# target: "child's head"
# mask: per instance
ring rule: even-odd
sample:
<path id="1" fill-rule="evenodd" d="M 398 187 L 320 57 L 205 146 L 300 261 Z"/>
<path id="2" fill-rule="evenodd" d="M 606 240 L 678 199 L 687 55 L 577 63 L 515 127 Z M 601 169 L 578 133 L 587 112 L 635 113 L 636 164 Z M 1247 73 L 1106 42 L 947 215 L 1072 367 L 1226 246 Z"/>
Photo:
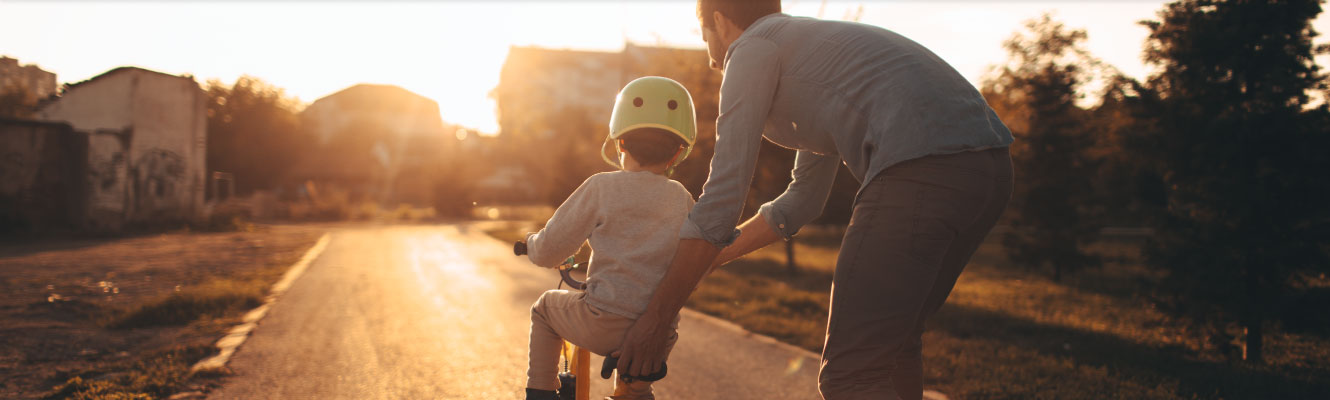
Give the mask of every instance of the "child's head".
<path id="1" fill-rule="evenodd" d="M 691 97 L 686 88 L 674 80 L 662 77 L 643 77 L 628 83 L 617 96 L 614 109 L 610 119 L 609 134 L 605 142 L 606 147 L 612 142 L 622 151 L 628 154 L 643 167 L 648 167 L 664 165 L 667 171 L 687 157 L 696 138 L 696 127 L 695 114 Z M 617 163 L 608 157 L 602 146 L 602 156 L 606 162 L 616 167 L 623 168 L 622 163 Z"/>
<path id="2" fill-rule="evenodd" d="M 622 134 L 619 138 L 618 146 L 621 151 L 628 154 L 642 167 L 670 166 L 677 156 L 681 156 L 687 144 L 682 138 L 670 131 L 659 128 L 640 128 Z"/>

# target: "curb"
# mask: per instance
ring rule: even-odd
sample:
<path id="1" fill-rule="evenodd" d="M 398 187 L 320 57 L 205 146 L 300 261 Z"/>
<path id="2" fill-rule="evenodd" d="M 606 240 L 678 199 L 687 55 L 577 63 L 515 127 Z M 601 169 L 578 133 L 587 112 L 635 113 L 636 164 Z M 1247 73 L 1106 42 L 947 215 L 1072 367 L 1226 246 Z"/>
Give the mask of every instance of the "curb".
<path id="1" fill-rule="evenodd" d="M 730 330 L 757 341 L 785 349 L 818 362 L 821 360 L 821 355 L 806 349 L 788 343 L 782 342 L 772 337 L 750 331 L 731 321 L 707 314 L 686 307 L 681 309 L 680 313 L 702 320 L 725 329 Z M 945 394 L 932 390 L 925 389 L 923 395 L 923 399 L 928 400 L 950 400 Z"/>
<path id="2" fill-rule="evenodd" d="M 760 342 L 779 347 L 811 359 L 818 361 L 822 360 L 820 354 L 811 351 L 788 343 L 782 342 L 772 337 L 750 331 L 731 321 L 727 320 L 685 307 L 681 310 L 681 314 L 688 314 L 690 317 L 694 317 L 735 332 Z"/>
<path id="3" fill-rule="evenodd" d="M 243 344 L 250 334 L 257 326 L 258 321 L 264 317 L 272 305 L 280 295 L 290 288 L 293 282 L 303 274 L 313 260 L 317 258 L 326 247 L 330 239 L 330 233 L 324 233 L 312 248 L 308 250 L 300 260 L 293 264 L 278 282 L 273 285 L 263 304 L 245 314 L 241 323 L 232 328 L 225 336 L 216 342 L 216 346 L 219 350 L 218 354 L 200 361 L 191 367 L 191 373 L 223 369 L 238 347 Z"/>

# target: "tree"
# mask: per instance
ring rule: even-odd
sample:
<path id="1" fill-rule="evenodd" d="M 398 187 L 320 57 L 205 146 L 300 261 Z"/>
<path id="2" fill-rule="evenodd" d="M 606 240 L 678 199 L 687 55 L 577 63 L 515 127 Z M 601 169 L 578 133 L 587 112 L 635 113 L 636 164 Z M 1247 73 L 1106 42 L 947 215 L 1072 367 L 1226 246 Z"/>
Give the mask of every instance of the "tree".
<path id="1" fill-rule="evenodd" d="M 1309 92 L 1324 88 L 1324 77 L 1315 63 L 1310 22 L 1322 11 L 1319 1 L 1184 0 L 1169 4 L 1158 13 L 1159 21 L 1142 22 L 1149 30 L 1144 59 L 1160 69 L 1144 85 L 1151 93 L 1142 97 L 1157 134 L 1137 151 L 1148 154 L 1162 179 L 1164 206 L 1159 208 L 1156 236 L 1147 252 L 1148 263 L 1168 271 L 1161 296 L 1174 310 L 1199 319 L 1219 344 L 1243 336 L 1245 359 L 1260 363 L 1265 326 L 1302 270 L 1326 270 L 1327 210 L 1327 165 L 1324 151 L 1329 141 L 1324 107 L 1309 109 Z M 1237 323 L 1246 335 L 1229 328 Z"/>
<path id="2" fill-rule="evenodd" d="M 1051 267 L 1054 280 L 1060 280 L 1064 272 L 1098 264 L 1098 259 L 1081 251 L 1081 247 L 1097 236 L 1096 214 L 1099 209 L 1092 184 L 1099 162 L 1088 154 L 1096 140 L 1089 127 L 1090 114 L 1076 104 L 1097 63 L 1079 45 L 1087 36 L 1084 30 L 1069 30 L 1046 13 L 1040 19 L 1027 21 L 1026 32 L 1017 33 L 1003 44 L 1012 60 L 983 84 L 983 93 L 1012 131 L 1016 139 L 1011 149 L 1015 167 L 1020 175 L 1013 198 L 1011 223 L 1013 230 L 1002 240 L 1014 262 L 1037 268 Z"/>
<path id="3" fill-rule="evenodd" d="M 304 133 L 295 110 L 299 106 L 295 99 L 287 97 L 283 90 L 254 77 L 242 76 L 233 85 L 227 86 L 216 80 L 207 81 L 206 89 L 209 99 L 207 107 L 208 145 L 207 165 L 209 171 L 231 172 L 234 176 L 237 194 L 244 194 L 263 189 L 270 189 L 276 186 L 311 143 Z"/>

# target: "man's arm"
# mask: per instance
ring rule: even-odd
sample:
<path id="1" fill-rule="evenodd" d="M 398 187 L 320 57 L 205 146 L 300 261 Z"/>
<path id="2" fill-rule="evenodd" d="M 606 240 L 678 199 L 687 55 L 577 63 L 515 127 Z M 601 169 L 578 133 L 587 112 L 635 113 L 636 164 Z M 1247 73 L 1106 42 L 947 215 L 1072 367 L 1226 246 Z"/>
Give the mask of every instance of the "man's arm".
<path id="1" fill-rule="evenodd" d="M 669 269 L 652 297 L 647 309 L 627 332 L 620 351 L 618 369 L 621 375 L 634 376 L 644 376 L 657 371 L 665 353 L 664 345 L 673 332 L 671 325 L 686 301 L 718 255 L 719 249 L 707 241 L 699 239 L 681 239 Z"/>
<path id="2" fill-rule="evenodd" d="M 752 217 L 739 227 L 740 233 L 733 243 L 720 251 L 707 273 L 709 274 L 719 267 L 747 254 L 762 248 L 782 238 L 771 226 L 761 214 Z"/>
<path id="3" fill-rule="evenodd" d="M 739 227 L 741 232 L 732 244 L 723 249 L 707 273 L 722 265 L 783 238 L 788 240 L 803 226 L 821 215 L 831 190 L 840 161 L 838 157 L 827 155 L 821 155 L 806 151 L 798 151 L 792 173 L 792 180 L 785 191 L 774 200 L 763 205 L 758 213 Z"/>

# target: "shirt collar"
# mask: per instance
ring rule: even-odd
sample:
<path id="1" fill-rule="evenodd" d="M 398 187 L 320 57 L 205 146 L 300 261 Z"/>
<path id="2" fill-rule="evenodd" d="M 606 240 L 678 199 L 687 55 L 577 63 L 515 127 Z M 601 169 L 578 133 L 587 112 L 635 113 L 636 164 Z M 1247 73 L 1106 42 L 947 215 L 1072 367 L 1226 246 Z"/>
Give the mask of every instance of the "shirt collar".
<path id="1" fill-rule="evenodd" d="M 754 27 L 766 20 L 771 19 L 785 17 L 789 17 L 789 15 L 784 13 L 774 13 L 763 16 L 756 20 L 746 29 L 744 31 L 727 49 L 724 62 L 728 63 L 730 56 L 733 52 L 737 44 L 744 40 L 745 37 L 750 34 Z"/>

